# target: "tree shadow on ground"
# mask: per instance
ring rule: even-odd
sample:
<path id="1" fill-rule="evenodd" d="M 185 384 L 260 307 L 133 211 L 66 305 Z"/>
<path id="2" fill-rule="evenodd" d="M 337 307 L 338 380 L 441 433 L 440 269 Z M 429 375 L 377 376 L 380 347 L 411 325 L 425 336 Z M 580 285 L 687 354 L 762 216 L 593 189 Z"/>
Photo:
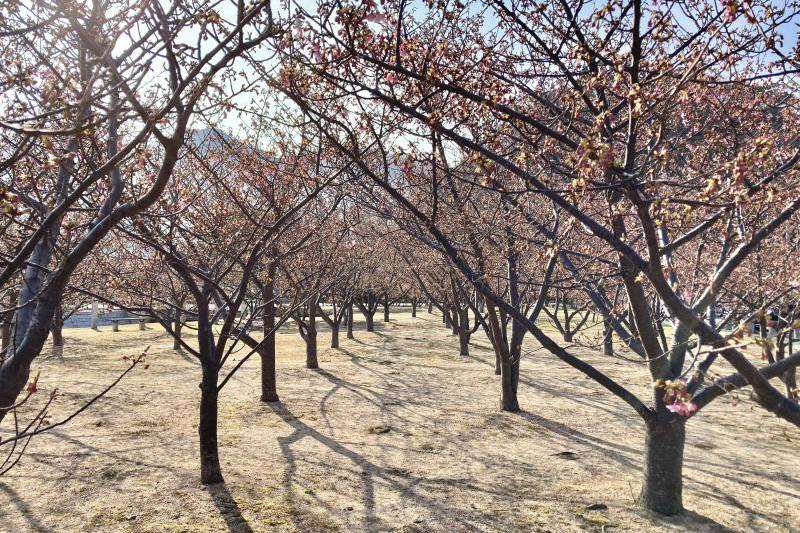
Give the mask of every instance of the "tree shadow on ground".
<path id="1" fill-rule="evenodd" d="M 24 517 L 32 531 L 41 532 L 52 532 L 53 530 L 47 527 L 40 522 L 36 516 L 32 514 L 31 510 L 25 501 L 9 486 L 4 482 L 0 482 L 0 492 L 4 493 L 8 499 L 22 516 Z M 6 510 L 0 512 L 0 517 L 2 517 Z"/>
<path id="2" fill-rule="evenodd" d="M 247 521 L 243 516 L 237 502 L 232 496 L 229 491 L 225 482 L 212 485 L 206 487 L 215 505 L 223 518 L 230 533 L 253 533 L 253 530 Z"/>
<path id="3" fill-rule="evenodd" d="M 682 532 L 686 531 L 690 531 L 694 533 L 736 533 L 737 530 L 729 528 L 710 518 L 689 510 L 685 510 L 684 512 L 678 515 L 668 517 L 651 512 L 647 513 L 649 519 L 655 524 L 664 528 Z"/>
<path id="4" fill-rule="evenodd" d="M 267 405 L 271 410 L 294 430 L 288 437 L 278 437 L 280 448 L 285 460 L 286 468 L 283 480 L 289 504 L 294 508 L 293 484 L 297 468 L 295 453 L 292 449 L 292 445 L 307 436 L 316 440 L 338 454 L 348 459 L 361 470 L 363 478 L 363 487 L 361 497 L 364 507 L 364 523 L 368 524 L 375 520 L 374 484 L 371 473 L 377 467 L 373 465 L 362 456 L 352 451 L 333 439 L 321 433 L 302 422 L 282 403 Z M 305 524 L 301 523 L 299 513 L 293 511 L 291 515 L 296 527 L 300 530 L 304 530 Z"/>
<path id="5" fill-rule="evenodd" d="M 360 477 L 360 503 L 363 507 L 362 525 L 358 531 L 383 531 L 387 529 L 376 512 L 376 489 L 378 484 L 401 494 L 406 504 L 422 507 L 434 522 L 440 524 L 471 524 L 476 530 L 497 529 L 500 525 L 489 516 L 464 516 L 462 510 L 448 506 L 446 502 L 426 496 L 421 491 L 436 493 L 445 488 L 459 487 L 479 491 L 483 489 L 469 483 L 469 479 L 430 478 L 416 475 L 404 469 L 384 466 L 375 463 L 335 439 L 324 434 L 303 422 L 283 404 L 269 404 L 268 407 L 294 430 L 289 436 L 277 438 L 287 467 L 283 480 L 295 527 L 301 531 L 313 530 L 313 524 L 305 523 L 303 513 L 297 508 L 294 494 L 296 482 L 298 460 L 307 460 L 296 455 L 291 446 L 306 437 L 310 437 L 338 455 L 348 460 L 356 467 L 351 473 Z M 332 508 L 312 493 L 308 493 L 319 507 L 323 507 L 328 516 L 337 514 L 338 510 Z M 423 531 L 423 527 L 417 523 L 407 525 L 414 531 Z M 340 474 L 344 471 L 337 467 L 336 472 Z"/>
<path id="6" fill-rule="evenodd" d="M 527 421 L 545 429 L 563 438 L 568 442 L 579 443 L 593 449 L 603 455 L 611 458 L 615 461 L 629 469 L 636 470 L 639 466 L 632 457 L 638 454 L 638 451 L 626 446 L 611 442 L 582 432 L 560 422 L 555 421 L 527 411 L 521 411 L 518 414 Z"/>

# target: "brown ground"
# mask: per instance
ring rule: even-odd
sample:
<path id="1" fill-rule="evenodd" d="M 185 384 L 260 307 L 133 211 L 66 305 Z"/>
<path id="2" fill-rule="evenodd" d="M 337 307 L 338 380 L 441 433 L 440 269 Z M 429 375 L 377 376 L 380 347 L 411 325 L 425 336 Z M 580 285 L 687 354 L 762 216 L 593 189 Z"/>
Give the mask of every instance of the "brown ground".
<path id="1" fill-rule="evenodd" d="M 498 411 L 499 385 L 484 336 L 476 335 L 469 360 L 457 356 L 457 340 L 445 331 L 437 316 L 397 314 L 375 334 L 357 330 L 355 340 L 342 339 L 342 350 L 321 349 L 321 371 L 305 370 L 303 348 L 291 327 L 279 334 L 279 390 L 283 403 L 272 407 L 258 402 L 257 360 L 251 360 L 222 393 L 220 426 L 221 456 L 227 485 L 203 489 L 198 482 L 197 417 L 199 367 L 191 358 L 169 351 L 170 341 L 160 330 L 140 332 L 130 325 L 118 333 L 68 329 L 65 358 L 39 361 L 43 391 L 57 382 L 62 393 L 52 419 L 56 420 L 108 383 L 125 365 L 119 358 L 152 343 L 149 370 L 138 369 L 96 406 L 71 423 L 33 441 L 21 465 L 0 480 L 0 531 L 124 531 L 128 532 L 261 531 L 402 531 L 406 532 L 515 531 L 800 531 L 800 432 L 744 401 L 719 400 L 688 424 L 685 477 L 686 516 L 668 520 L 636 509 L 643 427 L 630 408 L 534 346 L 522 364 L 521 415 Z M 588 358 L 641 395 L 647 395 L 648 379 L 641 368 L 595 355 Z M 586 511 L 586 505 L 604 502 L 608 510 Z M 328 341 L 323 330 L 320 345 Z"/>

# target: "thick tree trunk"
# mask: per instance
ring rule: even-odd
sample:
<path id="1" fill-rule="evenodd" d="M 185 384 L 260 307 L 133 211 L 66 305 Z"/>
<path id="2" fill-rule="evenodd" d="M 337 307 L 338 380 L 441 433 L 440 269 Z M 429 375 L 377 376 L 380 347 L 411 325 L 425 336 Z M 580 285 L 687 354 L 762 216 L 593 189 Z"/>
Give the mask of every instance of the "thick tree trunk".
<path id="1" fill-rule="evenodd" d="M 280 402 L 277 392 L 275 354 L 274 343 L 273 341 L 271 349 L 263 345 L 259 353 L 261 361 L 261 402 Z"/>
<path id="2" fill-rule="evenodd" d="M 458 335 L 460 330 L 459 325 L 459 321 L 458 310 L 454 307 L 452 312 L 451 329 L 451 334 L 455 336 Z"/>
<path id="3" fill-rule="evenodd" d="M 274 298 L 274 279 L 277 267 L 274 261 L 271 261 L 268 270 L 268 279 L 262 290 L 262 297 L 264 301 L 263 324 L 264 341 L 259 351 L 261 362 L 261 402 L 279 402 L 276 379 L 276 355 L 275 332 L 270 333 L 275 326 L 276 321 L 275 312 L 276 308 Z"/>
<path id="4" fill-rule="evenodd" d="M 609 321 L 604 319 L 603 353 L 604 355 L 609 356 L 614 356 L 613 345 L 613 330 Z"/>
<path id="5" fill-rule="evenodd" d="M 468 312 L 465 308 L 458 311 L 459 323 L 458 331 L 460 351 L 460 355 L 465 357 L 469 355 L 469 347 L 470 333 L 468 319 Z"/>
<path id="6" fill-rule="evenodd" d="M 316 333 L 312 334 L 309 334 L 306 340 L 306 367 L 310 369 L 315 369 L 319 368 L 317 353 L 317 342 Z"/>
<path id="7" fill-rule="evenodd" d="M 339 325 L 334 323 L 331 327 L 331 348 L 339 348 Z"/>
<path id="8" fill-rule="evenodd" d="M 520 411 L 517 397 L 519 370 L 519 362 L 521 346 L 521 336 L 518 343 L 512 342 L 508 343 L 503 332 L 495 310 L 493 306 L 489 306 L 488 320 L 495 350 L 500 360 L 501 380 L 501 409 L 505 411 L 516 412 Z"/>
<path id="9" fill-rule="evenodd" d="M 796 368 L 792 368 L 784 373 L 783 379 L 786 391 L 786 396 L 790 399 L 796 402 L 798 401 L 798 388 L 796 376 Z"/>
<path id="10" fill-rule="evenodd" d="M 90 324 L 92 330 L 97 330 L 99 325 L 99 302 L 95 300 L 92 302 L 91 311 L 91 320 Z"/>
<path id="11" fill-rule="evenodd" d="M 416 311 L 417 313 L 417 303 L 416 301 L 412 301 L 412 305 L 411 314 L 412 317 L 416 317 L 417 316 Z"/>
<path id="12" fill-rule="evenodd" d="M 0 329 L 0 336 L 3 336 L 0 340 L 0 349 L 5 350 L 8 345 L 9 345 L 11 332 L 11 321 L 13 316 L 13 312 L 8 312 L 6 316 L 3 319 L 2 327 Z"/>
<path id="13" fill-rule="evenodd" d="M 673 515 L 682 512 L 682 468 L 685 437 L 685 419 L 669 414 L 660 414 L 648 423 L 646 430 L 643 486 L 640 495 L 639 504 L 644 508 L 666 515 Z"/>
<path id="14" fill-rule="evenodd" d="M 63 348 L 64 344 L 63 335 L 63 328 L 64 324 L 63 315 L 63 308 L 60 303 L 55 310 L 51 320 L 50 331 L 52 336 L 52 340 L 54 348 Z"/>
<path id="15" fill-rule="evenodd" d="M 201 385 L 201 393 L 199 431 L 201 469 L 201 483 L 205 485 L 209 484 L 222 483 L 223 481 L 219 459 L 217 435 L 218 404 L 217 377 L 216 369 L 205 367 L 213 365 L 205 364 L 203 369 L 203 379 Z"/>
<path id="16" fill-rule="evenodd" d="M 181 340 L 182 324 L 182 318 L 180 309 L 175 309 L 173 323 L 173 350 L 182 350 Z"/>
<path id="17" fill-rule="evenodd" d="M 15 361 L 12 359 L 11 363 L 6 362 L 4 365 L 0 366 L 0 382 L 4 386 L 0 386 L 0 421 L 1 423 L 8 410 L 1 410 L 5 407 L 14 405 L 16 399 L 19 393 L 26 385 L 30 374 L 29 367 L 22 365 L 14 365 Z"/>
<path id="18" fill-rule="evenodd" d="M 794 367 L 784 373 L 781 378 L 784 384 L 787 398 L 797 402 L 798 398 L 798 392 L 796 376 L 796 368 Z M 788 352 L 790 355 L 794 353 L 794 330 L 792 329 L 788 334 Z M 792 327 L 791 322 L 789 327 Z"/>
<path id="19" fill-rule="evenodd" d="M 487 316 L 488 322 L 487 333 L 489 336 L 495 352 L 495 375 L 502 375 L 502 362 L 504 355 L 504 351 L 507 350 L 508 346 L 502 336 L 500 328 L 501 328 L 495 309 L 492 305 L 488 305 L 488 312 Z"/>
<path id="20" fill-rule="evenodd" d="M 306 335 L 306 367 L 310 369 L 315 369 L 319 368 L 317 353 L 317 337 L 316 320 L 316 311 L 315 306 L 311 305 L 309 310 L 308 321 L 308 327 Z"/>
<path id="21" fill-rule="evenodd" d="M 63 333 L 63 321 L 58 321 L 58 323 L 54 323 L 51 327 L 51 332 L 52 336 L 53 346 L 57 348 L 61 348 L 64 346 Z"/>
<path id="22" fill-rule="evenodd" d="M 383 304 L 383 321 L 386 323 L 390 322 L 390 306 L 389 301 L 387 296 Z"/>
<path id="23" fill-rule="evenodd" d="M 41 352 L 47 339 L 53 312 L 62 299 L 66 284 L 76 265 L 112 226 L 107 224 L 81 242 L 82 249 L 86 251 L 83 256 L 70 254 L 72 261 L 60 270 L 61 274 L 49 279 L 47 266 L 50 264 L 62 223 L 58 220 L 46 230 L 28 258 L 28 265 L 21 280 L 21 287 L 17 295 L 18 307 L 15 311 L 14 321 L 9 340 L 10 345 L 0 366 L 0 407 L 8 407 L 14 404 L 19 394 L 27 383 L 32 362 Z M 72 176 L 74 165 L 70 157 L 59 168 L 56 190 L 62 191 L 56 196 L 54 205 L 63 200 L 69 189 L 67 185 Z M 78 151 L 78 137 L 69 139 L 66 152 L 70 153 Z M 0 409 L 0 423 L 8 411 Z M 83 112 L 81 122 L 89 117 Z"/>
<path id="24" fill-rule="evenodd" d="M 469 356 L 469 336 L 466 331 L 460 330 L 459 333 L 459 340 L 460 356 L 464 357 Z"/>
<path id="25" fill-rule="evenodd" d="M 427 306 L 427 310 L 428 314 L 432 314 L 433 312 L 433 303 L 430 301 L 429 301 Z"/>
<path id="26" fill-rule="evenodd" d="M 634 313 L 629 303 L 627 314 L 627 316 L 631 333 L 633 337 L 638 337 L 639 335 L 634 316 Z"/>
<path id="27" fill-rule="evenodd" d="M 63 356 L 64 343 L 63 332 L 64 321 L 63 316 L 63 307 L 60 302 L 56 307 L 50 322 L 50 331 L 52 342 L 52 356 L 62 358 Z"/>
<path id="28" fill-rule="evenodd" d="M 564 342 L 569 343 L 573 342 L 573 332 L 569 331 L 570 330 L 565 330 L 563 333 L 563 338 Z"/>
<path id="29" fill-rule="evenodd" d="M 2 326 L 0 326 L 0 350 L 4 350 L 9 346 L 12 333 L 12 327 L 14 316 L 14 310 L 18 295 L 16 290 L 12 290 L 9 296 L 6 308 L 7 309 L 0 317 L 1 322 L 2 320 Z"/>
<path id="30" fill-rule="evenodd" d="M 759 335 L 761 339 L 765 341 L 768 337 L 769 332 L 768 323 L 765 315 L 762 315 L 759 321 L 759 328 L 760 330 Z M 775 361 L 774 356 L 772 350 L 765 350 L 768 363 L 772 365 Z M 753 395 L 752 391 L 750 395 Z"/>
<path id="31" fill-rule="evenodd" d="M 371 332 L 375 331 L 374 330 L 374 315 L 369 313 L 364 313 L 366 324 L 366 331 Z"/>
<path id="32" fill-rule="evenodd" d="M 349 302 L 347 309 L 347 333 L 346 335 L 348 339 L 354 339 L 353 328 L 353 304 Z"/>
<path id="33" fill-rule="evenodd" d="M 501 361 L 501 380 L 502 384 L 501 391 L 501 407 L 503 411 L 514 412 L 520 411 L 517 395 L 519 372 L 519 364 L 518 360 L 513 362 L 504 358 Z"/>

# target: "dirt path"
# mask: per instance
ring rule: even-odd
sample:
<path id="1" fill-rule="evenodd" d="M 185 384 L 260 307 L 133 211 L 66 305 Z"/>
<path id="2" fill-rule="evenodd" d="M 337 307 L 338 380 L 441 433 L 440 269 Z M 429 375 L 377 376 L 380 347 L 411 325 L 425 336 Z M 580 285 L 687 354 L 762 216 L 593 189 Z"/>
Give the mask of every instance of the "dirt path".
<path id="1" fill-rule="evenodd" d="M 744 402 L 720 401 L 688 424 L 684 503 L 691 512 L 674 520 L 650 516 L 636 509 L 643 426 L 629 408 L 534 346 L 522 365 L 521 415 L 498 411 L 499 385 L 485 338 L 476 335 L 470 359 L 458 358 L 457 340 L 441 327 L 439 318 L 422 313 L 419 319 L 394 313 L 392 323 L 371 334 L 357 329 L 355 340 L 342 340 L 342 350 L 321 350 L 319 372 L 303 369 L 304 354 L 297 335 L 289 328 L 279 334 L 279 405 L 269 406 L 258 402 L 257 361 L 250 361 L 222 393 L 220 425 L 221 458 L 227 485 L 204 489 L 199 485 L 196 429 L 199 369 L 195 362 L 168 349 L 172 342 L 160 331 L 138 332 L 134 326 L 117 333 L 68 330 L 65 358 L 40 361 L 42 389 L 58 381 L 62 394 L 54 420 L 111 380 L 124 367 L 120 357 L 152 344 L 149 370 L 138 370 L 89 413 L 33 442 L 22 465 L 0 480 L 0 531 L 124 531 L 128 532 L 263 531 L 402 531 L 406 532 L 517 531 L 800 531 L 800 472 L 798 431 Z M 592 361 L 646 398 L 646 379 L 640 368 L 592 355 Z M 606 504 L 607 510 L 587 511 L 587 505 Z M 320 332 L 320 347 L 327 341 L 327 332 Z"/>

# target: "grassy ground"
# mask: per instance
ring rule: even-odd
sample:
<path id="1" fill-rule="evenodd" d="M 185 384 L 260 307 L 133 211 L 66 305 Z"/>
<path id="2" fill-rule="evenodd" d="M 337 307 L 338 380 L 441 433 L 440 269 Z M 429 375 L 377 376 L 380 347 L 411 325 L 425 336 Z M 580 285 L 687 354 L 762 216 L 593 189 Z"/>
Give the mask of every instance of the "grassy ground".
<path id="1" fill-rule="evenodd" d="M 328 332 L 319 333 L 321 371 L 304 369 L 304 349 L 294 329 L 287 327 L 278 334 L 280 405 L 259 403 L 258 362 L 252 359 L 221 394 L 220 445 L 226 485 L 204 488 L 198 482 L 197 415 L 200 369 L 190 357 L 171 351 L 171 339 L 155 328 L 141 333 L 134 324 L 117 333 L 67 329 L 64 357 L 39 360 L 42 394 L 57 384 L 62 393 L 52 414 L 55 421 L 105 386 L 124 368 L 123 355 L 133 355 L 152 344 L 149 370 L 138 369 L 89 412 L 69 424 L 33 441 L 21 465 L 0 480 L 0 531 L 248 532 L 400 531 L 407 532 L 514 531 L 800 531 L 799 432 L 743 399 L 719 400 L 688 424 L 685 477 L 685 516 L 667 519 L 637 510 L 634 500 L 638 489 L 644 426 L 627 406 L 532 344 L 522 366 L 519 415 L 499 412 L 499 385 L 488 344 L 482 335 L 475 335 L 470 358 L 459 358 L 457 340 L 442 327 L 439 317 L 422 313 L 415 320 L 407 313 L 396 313 L 373 334 L 358 326 L 355 340 L 342 339 L 340 350 L 324 349 Z M 586 358 L 646 398 L 650 383 L 643 368 L 585 350 Z M 591 511 L 585 507 L 600 503 L 608 509 Z"/>

